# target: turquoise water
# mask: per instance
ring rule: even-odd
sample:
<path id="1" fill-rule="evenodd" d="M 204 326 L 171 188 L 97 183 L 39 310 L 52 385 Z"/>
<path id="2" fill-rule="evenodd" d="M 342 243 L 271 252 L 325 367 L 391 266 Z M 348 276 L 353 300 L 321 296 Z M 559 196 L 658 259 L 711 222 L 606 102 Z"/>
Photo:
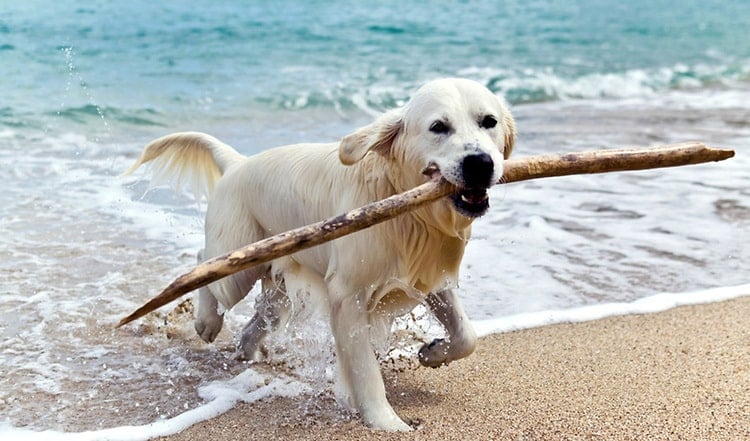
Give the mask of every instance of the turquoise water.
<path id="1" fill-rule="evenodd" d="M 490 212 L 476 222 L 462 267 L 459 292 L 473 321 L 639 300 L 660 292 L 682 293 L 749 283 L 750 275 L 750 2 L 637 1 L 399 2 L 278 1 L 214 2 L 0 0 L 0 287 L 0 433 L 6 426 L 75 431 L 147 423 L 181 414 L 203 402 L 199 386 L 230 378 L 248 368 L 233 358 L 234 337 L 253 312 L 250 298 L 226 314 L 226 330 L 212 346 L 196 338 L 188 313 L 165 319 L 171 307 L 118 331 L 112 325 L 192 266 L 203 239 L 203 204 L 164 188 L 150 189 L 143 175 L 120 177 L 150 139 L 180 130 L 204 130 L 248 153 L 284 143 L 335 140 L 365 124 L 382 111 L 405 102 L 416 87 L 435 77 L 460 76 L 478 80 L 509 100 L 520 132 L 514 155 L 697 140 L 738 150 L 732 161 L 678 169 L 542 180 L 492 188 Z"/>
<path id="2" fill-rule="evenodd" d="M 414 88 L 430 79 L 443 76 L 465 76 L 480 80 L 515 104 L 582 98 L 637 96 L 656 91 L 750 86 L 750 2 L 660 1 L 612 2 L 597 0 L 580 1 L 430 2 L 426 4 L 388 0 L 379 2 L 300 1 L 214 2 L 158 2 L 137 0 L 126 2 L 31 1 L 5 2 L 0 8 L 0 52 L 3 62 L 3 80 L 0 84 L 0 126 L 42 128 L 57 120 L 91 124 L 103 115 L 116 131 L 129 126 L 188 124 L 192 122 L 256 116 L 261 112 L 309 109 L 350 112 L 355 109 L 380 111 L 403 102 Z"/>

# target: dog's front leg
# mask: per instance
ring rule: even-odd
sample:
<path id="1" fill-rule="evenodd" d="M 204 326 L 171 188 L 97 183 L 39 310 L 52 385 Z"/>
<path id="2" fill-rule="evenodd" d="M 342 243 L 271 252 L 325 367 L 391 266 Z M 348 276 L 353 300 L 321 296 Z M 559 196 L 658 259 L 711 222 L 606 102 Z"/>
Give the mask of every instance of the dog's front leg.
<path id="1" fill-rule="evenodd" d="M 419 352 L 420 363 L 424 366 L 436 368 L 448 364 L 452 361 L 469 356 L 475 350 L 477 337 L 468 317 L 465 313 L 455 292 L 451 288 L 435 293 L 431 293 L 427 298 L 427 303 L 434 315 L 445 328 L 447 333 L 447 339 L 436 339 L 422 347 Z"/>
<path id="2" fill-rule="evenodd" d="M 395 412 L 387 400 L 380 368 L 370 341 L 370 332 L 368 321 L 367 304 L 355 295 L 337 298 L 331 302 L 332 314 L 331 313 L 332 329 L 335 341 L 339 375 L 354 402 L 355 406 L 368 426 L 377 429 L 393 431 L 407 431 L 412 429 Z"/>
<path id="3" fill-rule="evenodd" d="M 263 344 L 268 335 L 277 330 L 281 324 L 287 321 L 291 308 L 291 301 L 287 295 L 284 280 L 276 281 L 270 275 L 263 279 L 263 291 L 257 299 L 255 307 L 256 311 L 254 316 L 242 331 L 238 349 L 241 355 L 245 360 L 254 361 L 260 360 L 263 350 Z"/>

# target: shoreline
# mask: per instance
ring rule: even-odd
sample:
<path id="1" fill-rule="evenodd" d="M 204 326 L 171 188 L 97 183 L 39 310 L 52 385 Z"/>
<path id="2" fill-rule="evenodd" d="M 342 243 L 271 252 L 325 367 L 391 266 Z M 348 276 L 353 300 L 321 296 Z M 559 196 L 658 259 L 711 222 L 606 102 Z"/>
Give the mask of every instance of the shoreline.
<path id="1" fill-rule="evenodd" d="M 394 440 L 407 439 L 513 439 L 750 439 L 750 300 L 750 295 L 731 300 L 676 308 L 652 314 L 616 316 L 583 323 L 551 325 L 483 337 L 475 354 L 441 369 L 415 368 L 412 364 L 383 369 L 389 399 L 399 415 L 418 423 L 415 431 L 409 434 L 374 432 L 340 409 L 331 396 L 315 397 L 275 398 L 247 404 L 240 404 L 221 416 L 194 425 L 178 434 L 157 439 L 165 441 L 188 441 L 215 438 L 225 440 L 268 439 L 272 440 L 307 439 L 311 440 L 356 439 Z"/>

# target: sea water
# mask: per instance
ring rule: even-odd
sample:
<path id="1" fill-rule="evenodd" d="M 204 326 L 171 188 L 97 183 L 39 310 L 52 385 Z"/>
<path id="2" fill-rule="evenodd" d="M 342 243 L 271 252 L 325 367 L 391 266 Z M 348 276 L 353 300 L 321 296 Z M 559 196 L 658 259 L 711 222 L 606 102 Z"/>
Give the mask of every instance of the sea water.
<path id="1" fill-rule="evenodd" d="M 227 314 L 226 329 L 212 346 L 200 342 L 191 327 L 191 305 L 171 306 L 117 331 L 113 324 L 193 266 L 201 245 L 205 203 L 162 187 L 149 189 L 146 175 L 120 176 L 150 139 L 185 129 L 207 131 L 247 154 L 291 142 L 336 141 L 385 110 L 403 104 L 420 84 L 437 77 L 458 76 L 477 80 L 509 101 L 519 129 L 516 156 L 632 145 L 652 145 L 691 140 L 736 149 L 737 157 L 724 162 L 666 170 L 548 179 L 492 188 L 490 213 L 477 221 L 461 272 L 460 294 L 469 315 L 484 333 L 554 322 L 645 311 L 750 293 L 750 267 L 750 5 L 746 2 L 581 1 L 417 2 L 260 1 L 256 2 L 88 2 L 33 0 L 0 4 L 0 349 L 0 434 L 6 439 L 81 432 L 72 439 L 141 439 L 174 431 L 229 408 L 237 401 L 320 388 L 330 381 L 330 355 L 308 362 L 286 361 L 282 365 L 249 365 L 233 358 L 234 336 L 253 312 L 251 299 Z M 317 331 L 298 329 L 295 336 L 328 348 Z M 437 333 L 434 323 L 416 334 Z"/>

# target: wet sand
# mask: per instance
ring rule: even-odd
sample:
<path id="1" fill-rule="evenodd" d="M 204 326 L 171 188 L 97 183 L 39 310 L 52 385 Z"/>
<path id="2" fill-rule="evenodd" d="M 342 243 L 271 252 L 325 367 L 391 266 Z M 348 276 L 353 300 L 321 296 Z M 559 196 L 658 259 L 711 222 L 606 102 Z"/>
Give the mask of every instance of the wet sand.
<path id="1" fill-rule="evenodd" d="M 647 440 L 724 440 L 750 439 L 750 296 L 731 301 L 679 308 L 657 314 L 616 317 L 580 324 L 562 324 L 482 338 L 477 352 L 468 358 L 439 369 L 418 368 L 412 363 L 384 368 L 390 401 L 399 415 L 416 423 L 416 431 L 406 434 L 375 432 L 363 427 L 355 417 L 347 417 L 329 396 L 268 400 L 239 406 L 217 418 L 201 423 L 165 440 L 347 440 L 363 439 L 380 440 Z"/>

